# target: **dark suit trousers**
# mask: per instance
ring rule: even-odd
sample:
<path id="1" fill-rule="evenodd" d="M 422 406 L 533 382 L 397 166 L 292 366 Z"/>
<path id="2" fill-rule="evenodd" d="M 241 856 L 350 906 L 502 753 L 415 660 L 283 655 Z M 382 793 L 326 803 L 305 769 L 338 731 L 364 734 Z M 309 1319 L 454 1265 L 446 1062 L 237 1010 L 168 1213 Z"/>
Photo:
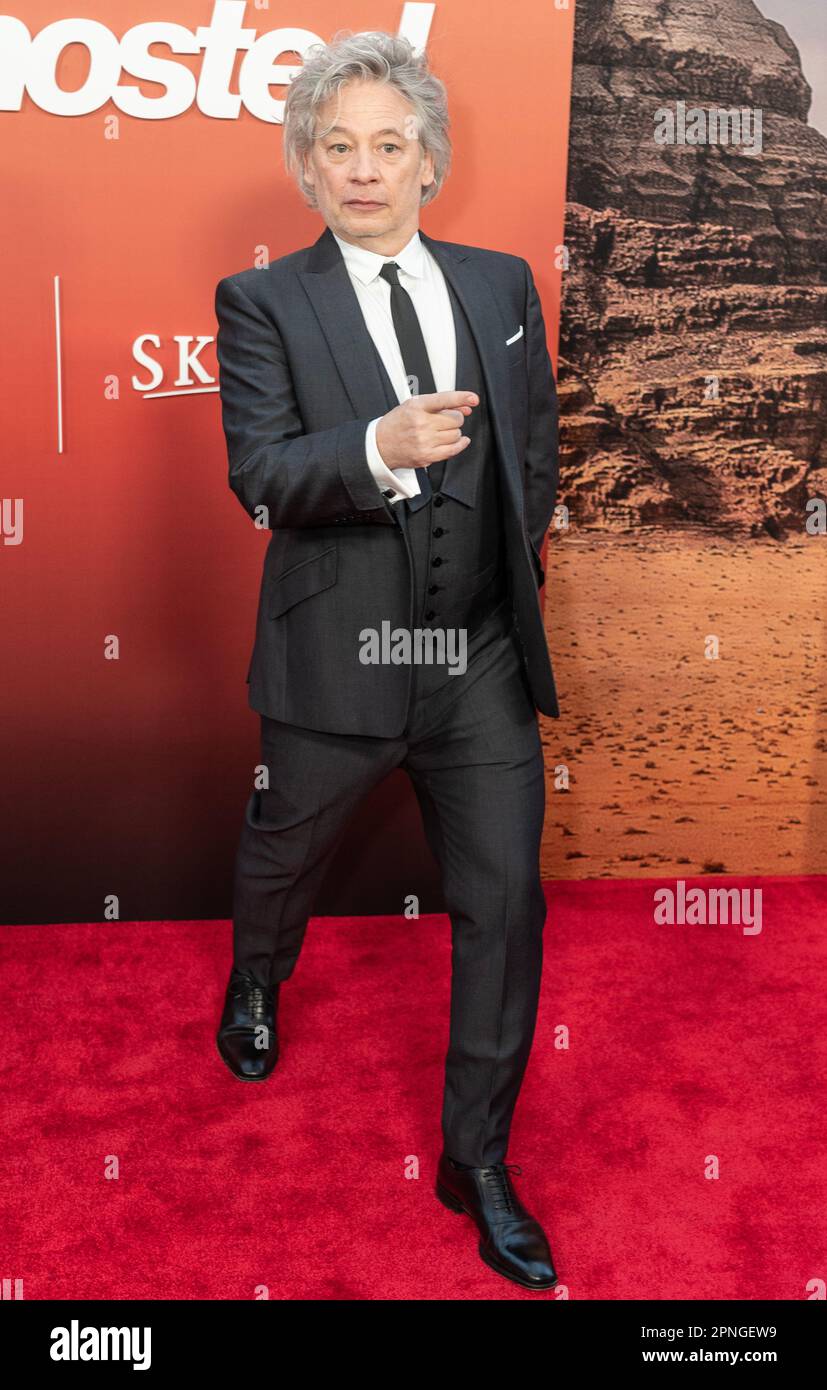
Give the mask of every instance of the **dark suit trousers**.
<path id="1" fill-rule="evenodd" d="M 393 739 L 316 732 L 262 717 L 262 762 L 269 770 L 269 790 L 255 791 L 248 800 L 237 858 L 234 909 L 234 963 L 263 982 L 287 980 L 296 964 L 317 890 L 344 831 L 368 791 L 398 765 L 410 775 L 421 808 L 427 840 L 439 866 L 452 929 L 452 975 L 449 1047 L 446 1062 L 442 1125 L 446 1152 L 458 1161 L 477 1166 L 505 1160 L 511 1120 L 532 1043 L 540 984 L 545 904 L 539 873 L 539 852 L 545 805 L 543 759 L 535 706 L 530 696 L 515 636 L 502 616 L 488 622 L 482 646 L 471 654 L 466 672 L 446 679 L 435 690 L 427 666 L 413 667 L 415 685 L 406 732 Z"/>

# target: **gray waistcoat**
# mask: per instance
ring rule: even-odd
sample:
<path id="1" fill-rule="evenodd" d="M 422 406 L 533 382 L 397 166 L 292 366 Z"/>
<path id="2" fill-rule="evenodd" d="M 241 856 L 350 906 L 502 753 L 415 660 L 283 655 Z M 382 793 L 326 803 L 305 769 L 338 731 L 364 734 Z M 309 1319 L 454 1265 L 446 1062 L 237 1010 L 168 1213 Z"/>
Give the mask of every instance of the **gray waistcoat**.
<path id="1" fill-rule="evenodd" d="M 492 640 L 508 630 L 509 604 L 507 600 L 505 557 L 498 460 L 490 426 L 485 386 L 476 346 L 465 314 L 452 288 L 448 285 L 456 332 L 456 389 L 475 391 L 480 401 L 461 428 L 473 441 L 456 457 L 427 469 L 433 495 L 399 502 L 393 506 L 408 537 L 414 570 L 413 629 L 466 629 L 467 662 Z M 448 680 L 461 682 L 462 675 L 450 676 L 448 664 L 414 665 L 412 700 L 432 693 Z M 383 367 L 382 373 L 391 409 L 398 402 Z M 456 634 L 446 650 L 455 656 L 459 649 Z"/>

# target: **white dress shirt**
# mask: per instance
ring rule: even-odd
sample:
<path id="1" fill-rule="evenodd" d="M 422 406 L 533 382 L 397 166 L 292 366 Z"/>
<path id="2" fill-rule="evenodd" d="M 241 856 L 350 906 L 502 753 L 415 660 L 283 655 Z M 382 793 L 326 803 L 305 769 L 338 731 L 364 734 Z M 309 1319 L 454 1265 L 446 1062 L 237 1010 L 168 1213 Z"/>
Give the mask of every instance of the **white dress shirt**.
<path id="1" fill-rule="evenodd" d="M 397 255 L 390 257 L 354 245 L 333 234 L 341 250 L 369 332 L 379 353 L 400 403 L 411 396 L 391 313 L 391 286 L 379 274 L 383 265 L 393 260 L 399 267 L 399 283 L 410 295 L 420 323 L 437 391 L 455 390 L 456 336 L 451 304 L 443 272 L 416 232 Z M 376 427 L 381 416 L 370 422 L 366 434 L 366 456 L 371 472 L 382 490 L 393 489 L 394 495 L 387 499 L 392 503 L 420 494 L 415 468 L 388 469 L 376 445 Z"/>

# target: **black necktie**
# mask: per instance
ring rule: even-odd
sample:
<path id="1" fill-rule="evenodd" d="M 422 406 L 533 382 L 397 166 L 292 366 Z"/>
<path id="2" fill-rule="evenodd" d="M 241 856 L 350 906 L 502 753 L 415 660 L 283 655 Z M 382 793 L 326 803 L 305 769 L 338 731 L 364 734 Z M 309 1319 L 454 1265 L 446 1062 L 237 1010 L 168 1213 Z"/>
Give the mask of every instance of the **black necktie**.
<path id="1" fill-rule="evenodd" d="M 412 395 L 432 393 L 437 391 L 420 323 L 411 297 L 399 283 L 397 263 L 392 261 L 384 264 L 378 274 L 390 284 L 392 317 L 405 371 Z M 430 469 L 416 468 L 416 473 L 423 496 L 431 495 L 432 490 L 428 476 Z M 439 463 L 431 466 L 442 472 L 445 464 Z M 437 487 L 441 479 L 435 476 Z"/>

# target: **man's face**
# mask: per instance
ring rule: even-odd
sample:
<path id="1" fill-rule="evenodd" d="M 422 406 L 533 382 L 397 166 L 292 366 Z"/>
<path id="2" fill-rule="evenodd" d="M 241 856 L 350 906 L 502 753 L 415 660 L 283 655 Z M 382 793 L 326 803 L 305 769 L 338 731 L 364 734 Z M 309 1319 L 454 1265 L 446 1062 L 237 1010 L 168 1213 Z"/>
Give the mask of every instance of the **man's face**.
<path id="1" fill-rule="evenodd" d="M 388 256 L 400 251 L 418 228 L 422 188 L 434 181 L 433 158 L 423 153 L 418 137 L 413 107 L 393 86 L 380 81 L 359 81 L 350 82 L 318 110 L 317 128 L 323 130 L 335 123 L 327 135 L 316 140 L 305 162 L 305 178 L 313 188 L 323 220 L 341 239 Z"/>

